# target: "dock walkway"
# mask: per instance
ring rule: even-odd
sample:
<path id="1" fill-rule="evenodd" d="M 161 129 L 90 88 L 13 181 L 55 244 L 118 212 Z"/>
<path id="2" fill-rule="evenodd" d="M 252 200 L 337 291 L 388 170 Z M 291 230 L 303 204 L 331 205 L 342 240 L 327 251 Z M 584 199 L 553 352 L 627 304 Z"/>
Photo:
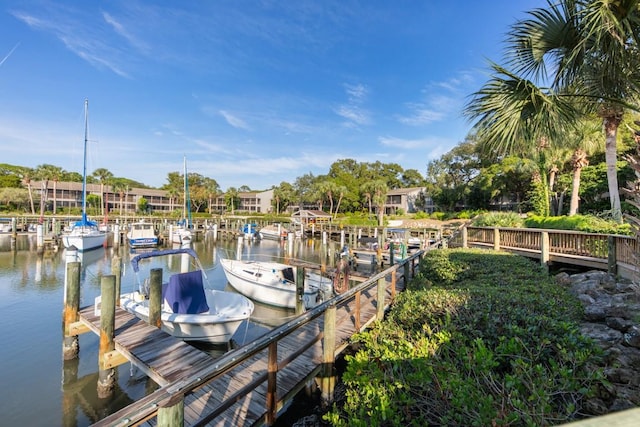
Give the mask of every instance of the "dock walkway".
<path id="1" fill-rule="evenodd" d="M 120 309 L 116 309 L 115 342 L 116 350 L 133 363 L 160 385 L 160 389 L 94 424 L 98 426 L 158 425 L 158 408 L 169 407 L 182 400 L 183 404 L 183 426 L 238 426 L 269 425 L 289 404 L 298 392 L 306 388 L 313 389 L 319 382 L 322 393 L 329 389 L 332 394 L 334 381 L 333 360 L 348 347 L 351 336 L 381 317 L 397 293 L 404 288 L 406 280 L 397 281 L 401 274 L 405 280 L 421 258 L 415 256 L 403 263 L 388 269 L 367 281 L 276 328 L 254 341 L 215 358 L 151 326 Z M 81 310 L 80 320 L 95 332 L 99 332 L 100 319 L 91 306 Z M 333 384 L 323 389 L 323 384 Z"/>

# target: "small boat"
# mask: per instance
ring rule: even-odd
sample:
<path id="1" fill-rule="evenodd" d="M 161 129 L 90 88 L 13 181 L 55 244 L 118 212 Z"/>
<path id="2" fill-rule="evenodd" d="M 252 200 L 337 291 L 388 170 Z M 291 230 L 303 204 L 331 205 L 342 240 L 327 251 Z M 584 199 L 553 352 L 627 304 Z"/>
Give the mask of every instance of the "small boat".
<path id="1" fill-rule="evenodd" d="M 228 344 L 242 322 L 247 321 L 255 309 L 253 302 L 243 295 L 233 292 L 208 289 L 204 287 L 205 273 L 195 251 L 190 248 L 157 250 L 139 254 L 131 259 L 132 268 L 138 278 L 138 290 L 120 295 L 120 307 L 141 319 L 148 321 L 149 313 L 149 277 L 140 282 L 140 262 L 147 259 L 165 256 L 180 255 L 183 272 L 171 274 L 167 283 L 162 285 L 162 298 L 161 329 L 171 335 L 186 341 L 198 341 L 213 344 Z M 189 265 L 193 262 L 197 268 L 189 272 Z"/>
<path id="2" fill-rule="evenodd" d="M 256 238 L 258 235 L 257 228 L 257 224 L 253 223 L 245 223 L 242 228 L 242 234 L 244 238 L 245 239 L 250 240 Z"/>
<path id="3" fill-rule="evenodd" d="M 220 262 L 230 285 L 239 292 L 256 301 L 277 307 L 295 308 L 297 299 L 296 286 L 296 267 L 290 265 L 268 261 L 242 260 L 234 260 L 221 258 Z M 304 308 L 312 308 L 323 301 L 327 295 L 332 293 L 332 280 L 315 273 L 306 273 L 305 278 L 303 300 Z"/>
<path id="4" fill-rule="evenodd" d="M 86 190 L 86 180 L 87 176 L 86 169 L 88 130 L 88 100 L 85 100 L 85 121 L 84 144 L 83 178 L 82 189 L 82 215 L 80 220 L 74 223 L 70 230 L 62 235 L 63 244 L 67 248 L 75 247 L 79 251 L 83 251 L 98 248 L 105 244 L 107 235 L 106 231 L 100 229 L 96 222 L 88 220 L 86 212 L 86 201 L 87 197 Z"/>
<path id="5" fill-rule="evenodd" d="M 275 240 L 279 240 L 286 239 L 287 235 L 287 230 L 280 224 L 271 224 L 261 228 L 259 231 L 260 238 L 262 239 Z"/>
<path id="6" fill-rule="evenodd" d="M 127 233 L 127 237 L 130 247 L 135 248 L 146 248 L 158 246 L 159 240 L 158 236 L 153 225 L 143 220 L 130 224 Z"/>

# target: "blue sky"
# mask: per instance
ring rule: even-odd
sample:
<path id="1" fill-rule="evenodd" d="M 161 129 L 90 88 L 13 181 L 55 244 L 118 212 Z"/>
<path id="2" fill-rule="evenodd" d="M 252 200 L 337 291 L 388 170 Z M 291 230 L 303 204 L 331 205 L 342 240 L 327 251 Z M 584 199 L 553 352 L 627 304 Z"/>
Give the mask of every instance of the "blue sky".
<path id="1" fill-rule="evenodd" d="M 487 81 L 488 59 L 500 62 L 506 31 L 526 11 L 547 4 L 542 0 L 405 0 L 389 1 L 315 0 L 144 1 L 140 0 L 92 1 L 19 1 L 0 1 L 0 162 L 31 167 L 46 163 L 81 173 L 84 135 L 83 100 L 89 99 L 89 125 L 88 172 L 105 167 L 118 177 L 127 177 L 152 186 L 165 185 L 168 172 L 181 171 L 184 154 L 190 171 L 215 179 L 223 189 L 245 185 L 258 191 L 307 174 L 324 175 L 335 160 L 350 158 L 362 162 L 396 163 L 425 175 L 428 162 L 441 156 L 466 138 L 471 126 L 461 113 L 466 100 Z"/>

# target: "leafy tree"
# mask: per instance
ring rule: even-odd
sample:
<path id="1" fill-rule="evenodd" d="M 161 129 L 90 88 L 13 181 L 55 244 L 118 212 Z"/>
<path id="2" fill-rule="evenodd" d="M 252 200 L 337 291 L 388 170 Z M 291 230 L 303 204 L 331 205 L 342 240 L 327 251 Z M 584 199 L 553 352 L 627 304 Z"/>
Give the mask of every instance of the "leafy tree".
<path id="1" fill-rule="evenodd" d="M 298 177 L 293 185 L 298 203 L 301 208 L 306 203 L 317 203 L 317 198 L 315 194 L 315 183 L 322 177 L 317 177 L 312 174 L 314 173 L 307 173 L 300 177 Z M 318 208 L 321 209 L 321 206 Z"/>
<path id="2" fill-rule="evenodd" d="M 409 187 L 407 188 L 416 187 L 420 187 L 425 185 L 425 178 L 421 175 L 419 171 L 415 169 L 406 169 L 402 174 L 401 179 L 402 187 Z"/>
<path id="3" fill-rule="evenodd" d="M 275 212 L 279 213 L 295 202 L 296 198 L 296 193 L 294 188 L 290 183 L 282 181 L 279 186 L 274 188 L 274 197 L 271 203 L 275 203 Z"/>
<path id="4" fill-rule="evenodd" d="M 452 212 L 457 204 L 465 204 L 471 188 L 471 183 L 480 173 L 483 162 L 480 157 L 480 152 L 474 139 L 470 139 L 458 145 L 439 159 L 431 161 L 427 166 L 426 189 L 438 207 Z"/>
<path id="5" fill-rule="evenodd" d="M 149 209 L 149 207 L 147 199 L 143 197 L 141 197 L 140 199 L 139 197 L 137 204 L 137 208 L 138 212 L 143 213 L 147 213 Z"/>

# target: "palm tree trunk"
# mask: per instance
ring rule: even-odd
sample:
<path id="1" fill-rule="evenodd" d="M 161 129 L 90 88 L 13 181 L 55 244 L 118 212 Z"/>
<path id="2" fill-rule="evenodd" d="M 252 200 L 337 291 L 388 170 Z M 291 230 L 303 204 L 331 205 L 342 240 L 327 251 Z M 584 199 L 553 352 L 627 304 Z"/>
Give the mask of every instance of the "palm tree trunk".
<path id="1" fill-rule="evenodd" d="M 570 203 L 569 216 L 573 216 L 577 213 L 579 204 L 579 191 L 580 183 L 581 167 L 579 167 L 574 169 L 573 173 L 572 186 L 571 198 Z"/>
<path id="2" fill-rule="evenodd" d="M 617 175 L 617 142 L 616 144 L 617 130 L 621 119 L 617 117 L 604 117 L 604 125 L 606 137 L 605 152 L 605 156 L 610 203 L 613 219 L 618 222 L 622 222 L 621 206 Z"/>

